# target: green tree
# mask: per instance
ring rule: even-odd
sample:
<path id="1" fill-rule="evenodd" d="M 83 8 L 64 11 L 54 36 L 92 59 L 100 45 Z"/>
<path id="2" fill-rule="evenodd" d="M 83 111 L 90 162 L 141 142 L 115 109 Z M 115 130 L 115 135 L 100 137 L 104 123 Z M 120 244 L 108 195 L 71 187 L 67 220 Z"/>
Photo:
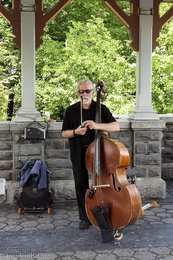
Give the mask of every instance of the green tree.
<path id="1" fill-rule="evenodd" d="M 0 57 L 0 102 L 0 118 L 4 120 L 10 120 L 13 115 L 15 111 L 13 108 L 13 103 L 16 103 L 16 109 L 18 106 L 18 99 L 20 91 L 19 92 L 20 86 L 19 87 L 20 77 L 20 56 L 19 51 L 15 46 L 13 41 L 13 37 L 10 26 L 5 20 L 0 17 L 0 28 L 3 30 L 0 30 L 0 50 L 1 48 Z"/>
<path id="2" fill-rule="evenodd" d="M 37 53 L 38 57 L 37 61 L 39 64 L 39 57 L 41 58 L 40 62 L 42 63 L 42 74 L 47 78 L 37 79 L 38 88 L 37 92 L 41 97 L 40 92 L 44 93 L 40 100 L 38 106 L 42 105 L 42 111 L 48 109 L 51 113 L 54 119 L 62 119 L 65 108 L 70 104 L 76 100 L 76 83 L 82 78 L 89 78 L 95 82 L 99 79 L 101 79 L 105 81 L 107 85 L 107 97 L 106 102 L 114 113 L 122 113 L 134 104 L 134 100 L 135 84 L 134 80 L 135 76 L 135 64 L 129 64 L 124 57 L 120 56 L 119 52 L 121 48 L 120 42 L 112 38 L 110 33 L 104 25 L 103 19 L 93 17 L 85 23 L 79 22 L 73 22 L 66 36 L 65 46 L 59 43 L 52 43 L 48 37 L 43 38 L 45 46 L 39 49 Z M 124 77 L 128 79 L 128 83 L 124 83 Z M 43 82 L 48 82 L 44 84 L 44 90 L 43 87 Z M 44 51 L 48 50 L 49 54 Z M 42 97 L 45 102 L 42 102 Z"/>
<path id="3" fill-rule="evenodd" d="M 173 19 L 172 19 L 166 24 L 165 24 L 162 30 L 158 39 L 158 46 L 153 54 L 153 92 L 152 90 L 153 98 L 153 106 L 158 113 L 162 114 L 173 113 L 173 101 L 172 103 L 173 95 L 173 73 L 172 69 L 173 59 L 173 47 L 172 49 L 173 43 Z"/>
<path id="4" fill-rule="evenodd" d="M 120 21 L 108 8 L 103 2 L 102 0 L 89 0 L 85 1 L 81 0 L 71 0 L 70 2 L 51 22 L 45 29 L 46 34 L 49 34 L 52 40 L 65 42 L 67 33 L 70 27 L 74 21 L 79 22 L 85 23 L 93 17 L 102 18 L 105 26 L 108 30 L 113 38 L 118 39 L 121 43 L 122 47 L 121 50 L 122 54 L 126 55 L 130 55 L 132 51 L 129 42 L 128 30 L 125 27 Z M 44 12 L 48 11 L 56 1 L 54 0 L 44 0 Z M 123 1 L 122 4 L 120 0 L 119 4 L 122 9 L 129 15 L 129 6 L 130 6 L 129 2 Z"/>

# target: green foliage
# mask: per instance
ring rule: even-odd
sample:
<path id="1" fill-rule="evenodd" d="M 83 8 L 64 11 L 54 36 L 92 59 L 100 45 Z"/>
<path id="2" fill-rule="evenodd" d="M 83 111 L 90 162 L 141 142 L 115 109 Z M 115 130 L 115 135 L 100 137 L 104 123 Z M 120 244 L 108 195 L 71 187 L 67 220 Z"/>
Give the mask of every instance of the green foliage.
<path id="1" fill-rule="evenodd" d="M 173 42 L 173 20 L 169 22 L 163 27 L 162 32 L 158 40 L 159 46 L 158 46 L 153 54 L 153 92 L 152 90 L 153 98 L 153 106 L 159 114 L 163 113 L 161 114 L 173 113 L 173 74 L 172 66 L 173 62 L 173 48 L 172 50 Z"/>
<path id="2" fill-rule="evenodd" d="M 10 94 L 11 93 L 15 93 L 15 97 L 16 101 L 19 98 L 20 94 L 19 90 L 20 74 L 20 59 L 19 50 L 15 48 L 14 42 L 13 41 L 13 37 L 10 25 L 1 17 L 0 18 L 0 28 L 4 28 L 0 32 L 0 48 L 1 52 L 0 53 L 0 94 L 0 116 L 1 120 L 6 120 L 7 118 L 7 114 L 8 98 Z M 18 106 L 18 102 L 14 102 L 17 104 Z M 17 105 L 16 108 L 17 110 Z"/>
<path id="3" fill-rule="evenodd" d="M 88 21 L 85 25 L 79 22 L 73 24 L 73 26 L 67 35 L 66 47 L 65 47 L 68 57 L 66 58 L 70 59 L 70 67 L 74 69 L 75 75 L 77 79 L 88 77 L 95 82 L 99 79 L 105 80 L 107 87 L 107 97 L 105 103 L 108 104 L 111 109 L 113 113 L 123 113 L 122 109 L 122 105 L 129 101 L 131 103 L 133 99 L 130 89 L 133 89 L 133 79 L 135 74 L 135 70 L 133 65 L 128 63 L 123 56 L 119 55 L 120 51 L 122 47 L 120 41 L 112 39 L 111 35 L 105 27 L 102 18 L 94 18 Z M 130 84 L 124 83 L 124 77 L 128 76 Z M 126 93 L 126 98 L 122 94 Z M 120 106 L 120 99 L 122 101 Z M 118 98 L 121 96 L 121 99 Z M 112 104 L 111 99 L 113 102 Z"/>
<path id="4" fill-rule="evenodd" d="M 108 8 L 103 2 L 102 0 L 89 0 L 85 1 L 81 0 L 71 0 L 69 4 L 51 21 L 45 29 L 46 34 L 49 34 L 52 40 L 65 42 L 66 38 L 66 34 L 68 33 L 70 27 L 74 21 L 79 22 L 85 23 L 93 17 L 102 18 L 104 25 L 108 30 L 113 38 L 121 40 L 122 49 L 120 50 L 126 55 L 130 55 L 132 51 L 129 44 L 128 35 L 128 31 L 125 27 L 120 21 Z M 52 4 L 56 2 L 55 0 L 44 0 L 44 7 L 46 13 L 52 5 Z M 123 1 L 124 3 L 120 3 L 120 4 L 124 11 L 129 11 L 129 2 L 128 4 Z"/>
<path id="5" fill-rule="evenodd" d="M 107 98 L 105 102 L 114 113 L 124 113 L 128 107 L 132 106 L 134 102 L 135 82 L 134 83 L 135 73 L 135 64 L 129 64 L 124 57 L 120 56 L 119 52 L 121 48 L 120 42 L 112 38 L 110 33 L 106 27 L 105 27 L 102 19 L 93 17 L 85 23 L 80 22 L 73 22 L 66 36 L 65 46 L 59 43 L 52 43 L 46 36 L 44 39 L 45 46 L 38 51 L 38 56 L 42 57 L 41 62 L 43 64 L 42 71 L 46 79 L 37 80 L 38 86 L 38 93 L 44 93 L 44 103 L 40 100 L 40 105 L 42 105 L 42 111 L 48 108 L 55 120 L 56 119 L 62 119 L 65 110 L 67 106 L 76 100 L 76 86 L 78 81 L 83 78 L 89 78 L 95 82 L 99 79 L 101 79 L 105 81 L 107 85 Z M 128 83 L 124 83 L 124 77 L 128 77 Z M 44 50 L 48 50 L 47 45 L 48 43 L 50 50 L 49 54 Z M 44 89 L 40 86 L 46 81 L 44 84 Z M 123 105 L 125 105 L 125 110 L 122 109 Z M 42 50 L 45 54 L 41 54 Z"/>
<path id="6" fill-rule="evenodd" d="M 61 111 L 63 107 L 68 101 L 68 97 L 64 91 L 64 85 L 66 85 L 66 80 L 67 76 L 66 73 L 66 69 L 64 65 L 64 53 L 63 49 L 64 47 L 63 43 L 59 42 L 55 42 L 51 40 L 48 36 L 44 36 L 44 44 L 38 49 L 36 54 L 37 68 L 37 88 L 36 86 L 37 94 L 36 98 L 37 102 L 37 107 L 42 115 L 44 111 L 49 111 L 54 118 L 58 120 L 61 116 Z M 67 84 L 69 81 L 67 79 Z"/>

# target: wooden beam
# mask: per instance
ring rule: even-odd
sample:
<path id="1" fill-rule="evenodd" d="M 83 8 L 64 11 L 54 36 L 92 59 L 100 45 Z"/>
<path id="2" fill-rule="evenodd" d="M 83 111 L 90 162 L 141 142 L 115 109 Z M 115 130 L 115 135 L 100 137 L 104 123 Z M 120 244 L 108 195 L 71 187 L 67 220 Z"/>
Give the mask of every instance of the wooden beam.
<path id="1" fill-rule="evenodd" d="M 129 31 L 130 36 L 132 40 L 132 48 L 136 51 L 140 50 L 139 49 L 139 0 L 129 0 L 130 4 L 130 16 L 127 15 L 118 5 L 116 0 L 102 0 L 108 7 L 120 20 L 127 28 Z"/>
<path id="2" fill-rule="evenodd" d="M 12 15 L 1 3 L 0 5 L 0 12 L 2 16 L 6 19 L 6 21 L 10 23 L 11 19 L 12 19 Z"/>
<path id="3" fill-rule="evenodd" d="M 17 47 L 20 48 L 21 44 L 21 30 L 20 7 L 19 9 L 20 4 L 20 0 L 13 0 L 12 5 L 12 12 L 8 11 L 1 3 L 0 6 L 0 12 L 5 19 L 9 22 L 12 28 L 14 36 L 14 41 Z"/>
<path id="4" fill-rule="evenodd" d="M 71 0 L 61 0 L 57 3 L 45 14 L 43 12 L 42 4 L 42 0 L 37 0 L 36 3 L 36 10 L 35 14 L 36 20 L 36 48 L 38 48 L 42 42 L 41 37 L 43 34 L 44 27 L 45 27 L 47 23 L 57 15 Z"/>
<path id="5" fill-rule="evenodd" d="M 57 3 L 45 14 L 43 12 L 43 0 L 36 0 L 36 4 L 35 17 L 36 23 L 35 27 L 36 33 L 36 48 L 38 48 L 42 42 L 41 39 L 45 25 L 59 13 L 71 0 L 61 0 Z M 12 28 L 14 36 L 15 36 L 14 41 L 17 47 L 20 48 L 21 46 L 21 1 L 19 0 L 13 0 L 12 5 L 12 12 L 8 11 L 1 3 L 0 6 L 0 12 L 3 17 L 9 22 Z"/>
<path id="6" fill-rule="evenodd" d="M 153 13 L 153 49 L 155 49 L 158 44 L 157 41 L 158 36 L 159 38 L 160 30 L 161 30 L 163 25 L 173 16 L 173 6 L 161 17 L 160 18 L 159 11 L 160 3 L 163 2 L 168 2 L 168 0 L 167 1 L 163 0 L 154 0 Z M 171 2 L 173 2 L 172 0 Z"/>
<path id="7" fill-rule="evenodd" d="M 15 37 L 14 41 L 17 47 L 20 48 L 21 46 L 21 11 L 19 7 L 20 7 L 20 0 L 13 0 L 13 5 L 12 16 L 12 20 L 11 25 L 12 23 L 13 32 L 15 36 Z"/>

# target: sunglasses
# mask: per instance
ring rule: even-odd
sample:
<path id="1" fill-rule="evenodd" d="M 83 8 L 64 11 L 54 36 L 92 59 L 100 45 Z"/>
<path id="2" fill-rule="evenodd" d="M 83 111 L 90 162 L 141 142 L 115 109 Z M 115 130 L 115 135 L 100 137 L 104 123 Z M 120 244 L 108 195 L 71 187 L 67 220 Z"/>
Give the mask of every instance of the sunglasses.
<path id="1" fill-rule="evenodd" d="M 78 90 L 79 95 L 80 94 L 84 94 L 85 93 L 89 94 L 93 89 L 88 89 L 84 90 Z"/>

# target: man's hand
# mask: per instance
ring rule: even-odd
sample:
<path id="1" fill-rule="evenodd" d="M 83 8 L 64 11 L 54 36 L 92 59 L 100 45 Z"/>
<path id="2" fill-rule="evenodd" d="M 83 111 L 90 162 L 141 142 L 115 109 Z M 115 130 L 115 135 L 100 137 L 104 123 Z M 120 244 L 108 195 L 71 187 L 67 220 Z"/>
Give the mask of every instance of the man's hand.
<path id="1" fill-rule="evenodd" d="M 84 135 L 86 133 L 87 129 L 87 128 L 83 123 L 81 127 L 80 125 L 79 127 L 75 129 L 75 134 L 78 135 Z"/>
<path id="2" fill-rule="evenodd" d="M 90 130 L 94 129 L 97 130 L 98 128 L 98 123 L 95 122 L 91 120 L 86 120 L 88 121 L 84 121 L 83 124 L 85 127 L 90 129 Z"/>

